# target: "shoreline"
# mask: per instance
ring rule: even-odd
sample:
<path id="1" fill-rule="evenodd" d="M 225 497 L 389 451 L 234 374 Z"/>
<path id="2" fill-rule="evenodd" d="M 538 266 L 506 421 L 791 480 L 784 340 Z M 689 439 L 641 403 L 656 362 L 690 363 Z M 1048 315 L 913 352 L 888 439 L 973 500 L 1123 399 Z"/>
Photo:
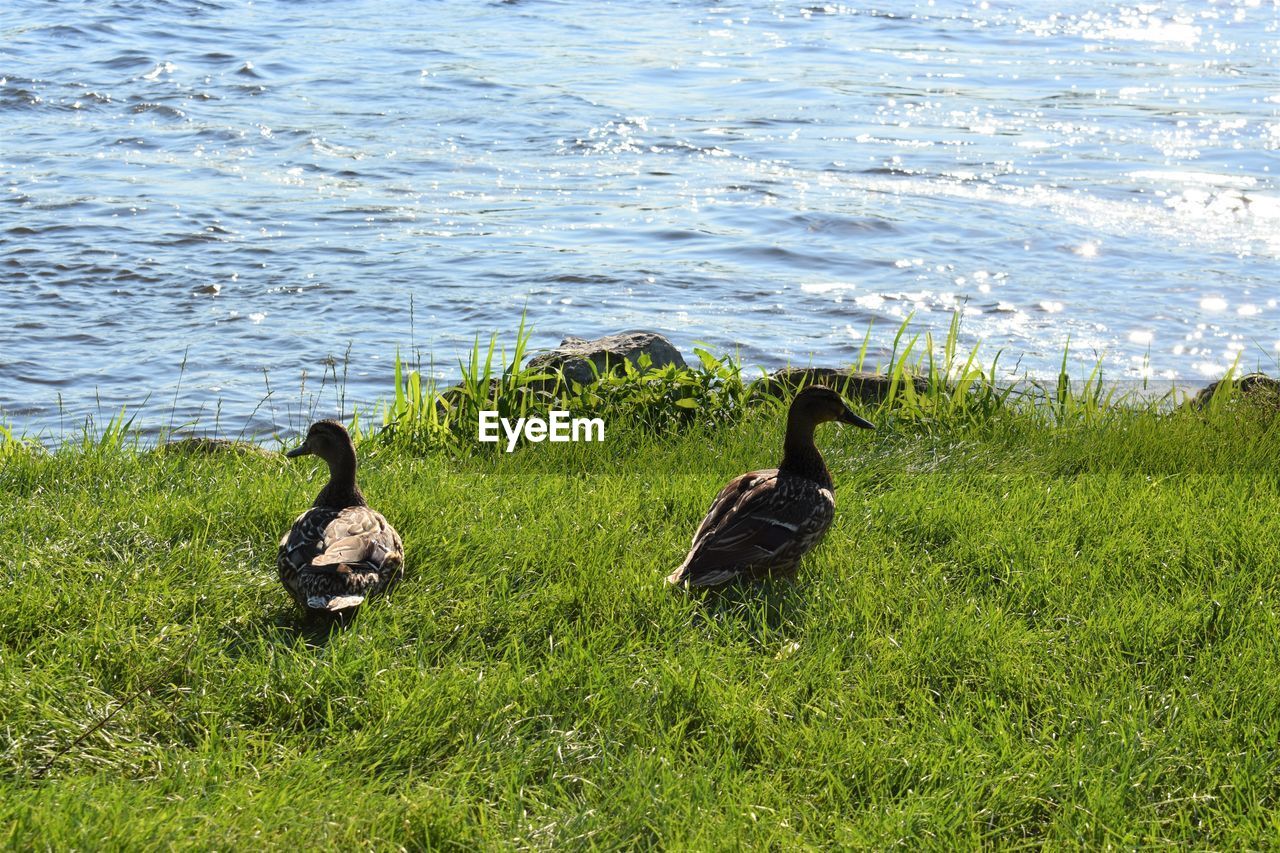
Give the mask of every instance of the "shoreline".
<path id="1" fill-rule="evenodd" d="M 865 347 L 848 366 L 789 366 L 772 371 L 742 366 L 729 355 L 716 355 L 697 347 L 687 359 L 657 332 L 624 332 L 591 341 L 567 337 L 560 348 L 530 353 L 526 350 L 529 336 L 523 324 L 517 329 L 509 358 L 505 343 L 499 348 L 497 334 L 490 339 L 487 350 L 474 349 L 457 383 L 445 383 L 423 376 L 396 357 L 393 363 L 392 392 L 373 402 L 347 401 L 345 386 L 336 380 L 326 393 L 324 385 L 302 413 L 305 386 L 299 391 L 299 409 L 289 411 L 290 399 L 281 398 L 287 414 L 267 418 L 261 431 L 246 432 L 275 394 L 274 390 L 257 402 L 246 423 L 237 430 L 222 425 L 220 403 L 214 408 L 212 429 L 202 426 L 199 416 L 184 422 L 178 418 L 177 394 L 169 411 L 153 410 L 165 424 L 146 418 L 147 405 L 111 414 L 100 410 L 75 424 L 60 427 L 59 435 L 24 433 L 0 418 L 0 440 L 25 441 L 56 448 L 70 441 L 92 440 L 123 431 L 133 440 L 155 445 L 188 437 L 264 445 L 304 433 L 309 422 L 323 416 L 350 422 L 388 422 L 387 411 L 403 406 L 410 383 L 420 399 L 448 400 L 464 387 L 474 395 L 479 385 L 512 376 L 549 376 L 563 384 L 595 382 L 586 363 L 593 360 L 598 373 L 606 364 L 607 347 L 596 346 L 585 359 L 562 347 L 571 342 L 590 346 L 630 335 L 656 339 L 663 355 L 651 369 L 650 383 L 671 382 L 672 377 L 660 375 L 660 369 L 672 364 L 684 378 L 701 374 L 694 382 L 731 378 L 741 386 L 735 393 L 749 392 L 752 385 L 772 396 L 781 396 L 799 381 L 825 383 L 845 392 L 856 387 L 853 397 L 874 402 L 889 396 L 891 383 L 912 383 L 917 393 L 930 394 L 943 384 L 987 384 L 1005 398 L 1038 400 L 1045 405 L 1062 392 L 1077 398 L 1088 396 L 1122 407 L 1172 409 L 1189 403 L 1218 381 L 1109 379 L 1102 374 L 1100 361 L 1086 377 L 1047 379 L 996 374 L 998 362 L 983 366 L 974 362 L 980 343 L 962 363 L 956 351 L 958 324 L 954 321 L 946 339 L 934 349 L 918 353 L 919 332 L 902 342 L 910 327 L 903 323 L 886 364 L 864 369 Z M 643 345 L 614 353 L 611 369 L 618 369 L 623 361 L 644 353 Z M 535 378 L 530 387 L 545 388 L 548 380 Z M 336 405 L 326 408 L 320 402 L 327 395 Z M 595 415 L 590 407 L 574 412 L 579 415 Z M 1228 371 L 1228 377 L 1247 375 Z"/>

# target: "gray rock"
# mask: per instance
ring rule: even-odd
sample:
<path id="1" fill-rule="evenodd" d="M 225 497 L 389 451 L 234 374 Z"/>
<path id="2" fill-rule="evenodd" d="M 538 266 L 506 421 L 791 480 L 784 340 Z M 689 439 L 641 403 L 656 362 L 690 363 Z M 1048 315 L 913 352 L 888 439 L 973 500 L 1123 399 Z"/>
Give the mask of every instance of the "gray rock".
<path id="1" fill-rule="evenodd" d="M 1280 381 L 1261 373 L 1252 373 L 1230 380 L 1234 386 L 1233 393 L 1243 400 L 1251 403 L 1260 404 L 1266 407 L 1280 409 Z M 1227 381 L 1225 378 L 1211 383 L 1199 391 L 1190 404 L 1197 409 L 1206 409 L 1222 382 Z"/>
<path id="2" fill-rule="evenodd" d="M 866 402 L 879 402 L 887 397 L 893 378 L 887 374 L 843 368 L 808 367 L 804 368 L 782 368 L 757 381 L 753 387 L 757 393 L 778 397 L 810 385 L 823 385 L 854 399 Z M 920 393 L 928 391 L 928 380 L 919 376 L 908 376 L 915 390 Z"/>
<path id="3" fill-rule="evenodd" d="M 562 368 L 565 378 L 586 385 L 595 380 L 592 364 L 601 375 L 611 371 L 620 371 L 624 362 L 638 363 L 641 356 L 647 353 L 654 369 L 673 364 L 680 368 L 686 367 L 684 359 L 668 339 L 657 333 L 641 331 L 627 331 L 590 340 L 574 337 L 565 337 L 557 348 L 534 357 L 527 363 L 527 368 L 536 372 L 550 372 Z"/>

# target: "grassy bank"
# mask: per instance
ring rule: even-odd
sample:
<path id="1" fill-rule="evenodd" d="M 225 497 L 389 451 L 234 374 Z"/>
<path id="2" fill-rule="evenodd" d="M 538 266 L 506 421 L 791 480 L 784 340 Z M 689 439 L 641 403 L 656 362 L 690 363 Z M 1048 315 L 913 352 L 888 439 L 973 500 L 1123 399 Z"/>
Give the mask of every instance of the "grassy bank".
<path id="1" fill-rule="evenodd" d="M 942 374 L 970 379 L 952 392 L 895 389 L 893 402 L 862 410 L 883 427 L 873 434 L 825 426 L 819 437 L 837 482 L 837 519 L 825 543 L 804 562 L 797 582 L 750 587 L 702 599 L 671 593 L 663 584 L 718 487 L 739 472 L 776 463 L 782 432 L 778 407 L 753 404 L 735 368 L 711 359 L 699 373 L 648 384 L 635 376 L 565 393 L 609 417 L 605 444 L 527 446 L 510 455 L 467 448 L 468 420 L 494 377 L 510 414 L 532 404 L 507 372 L 477 370 L 478 352 L 453 415 L 442 418 L 431 394 L 402 375 L 379 432 L 364 424 L 362 487 L 405 536 L 409 580 L 340 631 L 303 623 L 274 577 L 276 539 L 323 483 L 315 463 L 256 453 L 184 454 L 133 446 L 120 428 L 49 452 L 0 441 L 5 593 L 0 600 L 0 845 L 19 848 L 626 846 L 721 848 L 1001 844 L 1271 846 L 1280 835 L 1280 579 L 1280 419 L 1247 406 L 1216 405 L 1207 413 L 1110 406 L 1096 386 L 1051 389 L 1034 405 L 991 392 L 948 356 Z"/>

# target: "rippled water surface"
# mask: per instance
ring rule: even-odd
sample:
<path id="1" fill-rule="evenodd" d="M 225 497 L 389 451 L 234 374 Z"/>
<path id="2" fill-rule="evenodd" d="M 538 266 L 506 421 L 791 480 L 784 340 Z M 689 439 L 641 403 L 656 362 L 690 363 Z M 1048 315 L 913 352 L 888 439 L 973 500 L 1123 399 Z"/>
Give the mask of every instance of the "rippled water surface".
<path id="1" fill-rule="evenodd" d="M 0 14 L 0 417 L 23 432 L 57 432 L 91 413 L 141 409 L 152 422 L 195 417 L 261 433 L 286 422 L 319 391 L 325 372 L 346 372 L 346 406 L 388 395 L 393 354 L 419 352 L 444 377 L 477 334 L 512 331 L 526 309 L 537 346 L 636 326 L 667 332 L 683 350 L 703 340 L 756 364 L 848 362 L 871 324 L 873 360 L 905 315 L 938 331 L 961 309 L 964 341 L 1038 372 L 1054 371 L 1067 341 L 1083 361 L 1103 358 L 1110 375 L 1193 381 L 1220 374 L 1233 360 L 1273 370 L 1280 355 L 1280 10 L 1274 2 L 1104 4 L 976 2 L 884 3 L 877 7 L 758 2 L 309 2 L 206 0 L 7 0 Z M 319 410 L 338 408 L 328 389 Z"/>

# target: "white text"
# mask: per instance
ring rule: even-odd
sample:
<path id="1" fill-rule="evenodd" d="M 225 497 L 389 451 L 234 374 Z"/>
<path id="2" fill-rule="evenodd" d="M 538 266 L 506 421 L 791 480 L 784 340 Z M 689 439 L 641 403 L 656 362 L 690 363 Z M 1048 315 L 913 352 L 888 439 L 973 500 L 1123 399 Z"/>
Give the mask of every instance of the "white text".
<path id="1" fill-rule="evenodd" d="M 604 421 L 600 418 L 572 418 L 567 411 L 552 410 L 549 420 L 538 417 L 518 418 L 513 424 L 510 419 L 500 417 L 497 411 L 483 411 L 479 412 L 478 440 L 483 443 L 498 443 L 504 435 L 506 442 L 506 452 L 513 452 L 522 434 L 529 442 L 538 443 L 547 440 L 553 442 L 604 441 Z"/>

